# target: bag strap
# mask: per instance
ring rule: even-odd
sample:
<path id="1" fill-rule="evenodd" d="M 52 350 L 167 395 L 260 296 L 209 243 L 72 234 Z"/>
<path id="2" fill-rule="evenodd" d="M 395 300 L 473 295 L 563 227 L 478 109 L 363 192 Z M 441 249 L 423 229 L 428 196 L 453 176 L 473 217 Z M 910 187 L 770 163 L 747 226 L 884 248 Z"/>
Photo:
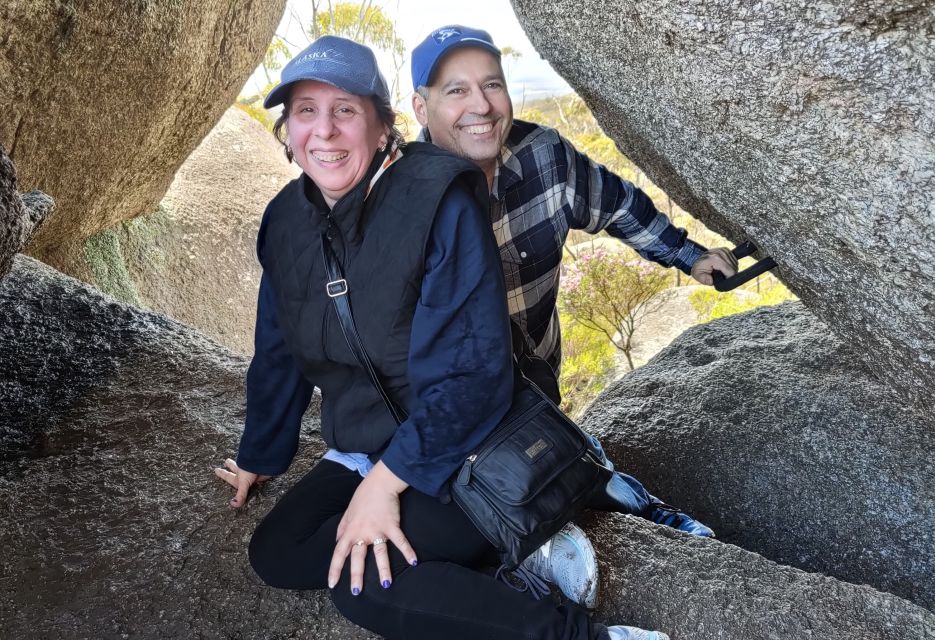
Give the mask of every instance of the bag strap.
<path id="1" fill-rule="evenodd" d="M 334 250 L 327 230 L 320 233 L 322 254 L 329 281 L 326 285 L 326 293 L 332 299 L 346 343 L 361 365 L 367 372 L 373 385 L 380 394 L 389 411 L 399 425 L 408 417 L 406 412 L 394 402 L 383 386 L 362 343 L 354 321 L 348 296 L 348 287 L 339 261 Z M 511 330 L 514 343 L 519 335 L 523 347 L 520 355 L 513 349 L 512 358 L 515 380 L 531 384 L 528 377 L 524 376 L 521 361 L 522 356 L 527 358 L 528 347 L 520 330 L 511 319 Z M 546 393 L 545 395 L 554 402 L 558 392 L 557 383 L 553 382 L 555 396 Z"/>
<path id="2" fill-rule="evenodd" d="M 377 389 L 393 418 L 400 424 L 407 418 L 406 412 L 395 403 L 384 388 L 362 343 L 354 321 L 348 296 L 348 287 L 340 264 L 333 248 L 327 231 L 322 231 L 321 236 L 321 246 L 322 254 L 329 280 L 326 286 L 326 293 L 333 301 L 343 334 L 349 348 L 363 367 L 367 372 L 373 385 Z"/>

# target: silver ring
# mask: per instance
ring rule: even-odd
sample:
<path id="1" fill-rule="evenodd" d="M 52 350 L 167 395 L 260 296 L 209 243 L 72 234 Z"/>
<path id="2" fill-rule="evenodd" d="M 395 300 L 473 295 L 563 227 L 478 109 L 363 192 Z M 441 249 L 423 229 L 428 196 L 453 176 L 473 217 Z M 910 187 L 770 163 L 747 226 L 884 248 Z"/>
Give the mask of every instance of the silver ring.
<path id="1" fill-rule="evenodd" d="M 386 544 L 388 539 L 384 538 L 380 537 L 381 538 L 375 538 L 372 543 L 373 546 L 379 545 Z"/>
<path id="2" fill-rule="evenodd" d="M 366 544 L 365 541 L 366 540 L 360 539 L 356 541 L 353 546 L 362 546 Z"/>

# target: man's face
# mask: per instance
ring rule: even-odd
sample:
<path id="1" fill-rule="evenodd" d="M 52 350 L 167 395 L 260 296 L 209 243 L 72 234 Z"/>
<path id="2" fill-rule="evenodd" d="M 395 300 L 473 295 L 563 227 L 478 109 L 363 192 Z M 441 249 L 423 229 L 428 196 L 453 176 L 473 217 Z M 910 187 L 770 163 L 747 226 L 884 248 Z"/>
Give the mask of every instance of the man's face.
<path id="1" fill-rule="evenodd" d="M 459 156 L 475 162 L 491 177 L 501 148 L 512 126 L 512 106 L 499 60 L 491 53 L 481 49 L 467 47 L 454 50 L 443 58 L 436 70 L 433 84 L 428 89 L 427 99 L 416 93 L 413 98 L 413 109 L 420 124 L 429 129 L 433 143 Z"/>

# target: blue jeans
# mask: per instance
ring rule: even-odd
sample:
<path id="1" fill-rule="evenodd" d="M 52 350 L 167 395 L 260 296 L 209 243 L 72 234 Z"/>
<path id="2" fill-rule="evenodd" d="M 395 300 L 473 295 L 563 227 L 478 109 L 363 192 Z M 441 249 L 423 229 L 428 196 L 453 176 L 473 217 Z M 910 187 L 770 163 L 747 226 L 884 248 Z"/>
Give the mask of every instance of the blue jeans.
<path id="1" fill-rule="evenodd" d="M 644 516 L 652 503 L 653 498 L 636 478 L 616 470 L 607 485 L 605 493 L 597 496 L 588 507 L 592 509 Z M 607 457 L 598 439 L 588 433 L 591 450 L 606 467 L 614 472 L 614 465 Z"/>

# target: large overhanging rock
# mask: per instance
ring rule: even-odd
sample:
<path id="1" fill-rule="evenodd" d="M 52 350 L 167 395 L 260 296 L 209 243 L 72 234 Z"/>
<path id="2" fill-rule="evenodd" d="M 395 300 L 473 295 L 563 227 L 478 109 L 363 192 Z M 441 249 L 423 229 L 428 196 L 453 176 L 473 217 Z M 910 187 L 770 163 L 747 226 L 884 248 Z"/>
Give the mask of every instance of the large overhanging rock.
<path id="1" fill-rule="evenodd" d="M 323 592 L 304 593 L 263 587 L 248 565 L 245 548 L 253 527 L 283 491 L 323 452 L 316 434 L 305 440 L 299 457 L 285 478 L 266 484 L 243 512 L 226 508 L 230 490 L 211 474 L 211 467 L 233 452 L 243 418 L 243 377 L 247 363 L 197 333 L 164 317 L 125 306 L 29 258 L 18 257 L 13 271 L 0 284 L 0 420 L 0 503 L 6 515 L 0 534 L 0 636 L 14 638 L 190 638 L 360 640 L 374 637 L 341 618 Z M 756 555 L 717 541 L 695 539 L 629 518 L 604 515 L 591 527 L 603 568 L 601 618 L 611 622 L 641 623 L 666 629 L 679 638 L 766 640 L 812 636 L 826 640 L 929 638 L 935 634 L 935 616 L 901 598 L 770 563 Z M 307 414 L 306 434 L 317 428 L 317 408 Z"/>
<path id="2" fill-rule="evenodd" d="M 10 271 L 15 253 L 20 251 L 53 210 L 54 204 L 51 198 L 41 192 L 35 191 L 21 195 L 17 190 L 16 174 L 14 165 L 7 155 L 4 148 L 0 144 L 0 278 Z"/>
<path id="3" fill-rule="evenodd" d="M 932 2 L 864 0 L 817 4 L 806 0 L 753 4 L 739 0 L 704 0 L 676 3 L 660 0 L 512 0 L 519 18 L 535 47 L 584 98 L 603 127 L 627 155 L 684 208 L 733 241 L 750 238 L 780 262 L 782 279 L 811 309 L 856 348 L 886 382 L 913 399 L 935 407 L 935 174 L 935 45 L 935 6 Z"/>
<path id="4" fill-rule="evenodd" d="M 82 240 L 100 230 L 155 209 L 177 169 L 218 120 L 262 58 L 283 12 L 285 0 L 261 2 L 206 0 L 149 0 L 134 2 L 61 2 L 50 0 L 15 0 L 0 3 L 0 138 L 18 167 L 20 183 L 26 189 L 41 189 L 56 199 L 57 213 L 31 243 L 29 252 L 49 263 L 80 271 Z"/>
<path id="5" fill-rule="evenodd" d="M 935 610 L 935 420 L 931 413 L 907 407 L 900 397 L 867 373 L 853 349 L 841 342 L 799 303 L 787 303 L 776 307 L 764 308 L 689 329 L 649 363 L 608 388 L 587 411 L 582 425 L 601 438 L 612 459 L 624 470 L 642 480 L 653 493 L 677 505 L 711 526 L 720 538 L 778 562 L 873 586 Z"/>

